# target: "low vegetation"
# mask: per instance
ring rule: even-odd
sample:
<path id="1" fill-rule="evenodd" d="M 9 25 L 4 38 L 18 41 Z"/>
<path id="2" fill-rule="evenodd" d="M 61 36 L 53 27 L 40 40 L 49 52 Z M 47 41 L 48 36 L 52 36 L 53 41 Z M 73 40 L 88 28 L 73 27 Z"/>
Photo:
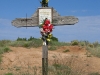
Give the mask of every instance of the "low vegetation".
<path id="1" fill-rule="evenodd" d="M 59 42 L 58 39 L 59 38 L 53 37 L 51 41 L 49 43 L 49 50 L 55 50 L 59 47 L 64 46 L 81 46 L 86 48 L 91 54 L 95 56 L 100 57 L 100 46 L 99 42 L 95 42 L 91 43 L 87 41 L 82 41 L 74 40 L 70 42 Z M 2 54 L 6 52 L 9 52 L 10 50 L 9 46 L 16 47 L 21 47 L 30 48 L 35 47 L 35 48 L 43 46 L 42 45 L 42 40 L 40 39 L 35 38 L 31 36 L 29 39 L 23 38 L 19 38 L 18 36 L 17 40 L 13 41 L 7 40 L 1 40 L 0 43 L 0 54 Z M 68 52 L 70 50 L 64 50 L 64 52 Z"/>
<path id="2" fill-rule="evenodd" d="M 68 49 L 67 49 L 63 51 L 64 53 L 69 52 L 71 51 Z"/>
<path id="3" fill-rule="evenodd" d="M 11 73 L 7 73 L 4 75 L 14 75 Z"/>
<path id="4" fill-rule="evenodd" d="M 99 42 L 95 42 L 91 43 L 87 41 L 82 41 L 74 40 L 70 42 L 59 42 L 58 39 L 59 38 L 53 37 L 51 41 L 50 43 L 49 41 L 48 49 L 52 51 L 55 50 L 61 46 L 78 46 L 86 48 L 86 49 L 88 52 L 87 56 L 89 57 L 93 56 L 92 55 L 100 58 L 100 44 Z M 30 48 L 34 47 L 32 48 L 36 47 L 34 48 L 41 47 L 42 45 L 42 40 L 40 39 L 35 38 L 31 36 L 29 39 L 23 38 L 19 38 L 18 36 L 18 39 L 14 41 L 6 40 L 1 40 L 0 43 L 0 64 L 2 61 L 2 54 L 7 52 L 11 51 L 10 48 L 10 46 L 15 47 L 21 47 Z M 71 67 L 70 65 L 62 63 L 62 62 L 59 61 L 61 60 L 54 60 L 52 64 L 48 66 L 50 67 L 48 67 L 49 70 L 48 74 L 51 75 L 81 75 L 81 71 L 80 73 L 78 72 L 74 72 Z M 30 69 L 34 70 L 34 74 L 33 75 L 37 75 L 37 70 L 36 68 L 32 68 Z M 99 73 L 91 73 L 88 75 L 100 75 Z M 69 52 L 71 51 L 68 49 L 65 50 L 63 50 L 64 53 Z M 11 73 L 7 73 L 4 75 L 14 75 L 12 72 Z M 24 74 L 24 73 L 21 75 L 32 75 L 30 74 L 28 73 L 30 72 Z M 21 68 L 17 68 L 18 72 L 20 69 Z"/>

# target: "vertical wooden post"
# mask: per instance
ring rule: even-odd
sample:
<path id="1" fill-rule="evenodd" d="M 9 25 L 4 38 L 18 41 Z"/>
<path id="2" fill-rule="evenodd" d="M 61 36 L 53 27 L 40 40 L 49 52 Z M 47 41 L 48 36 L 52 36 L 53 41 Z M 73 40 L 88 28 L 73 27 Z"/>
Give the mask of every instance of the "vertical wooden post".
<path id="1" fill-rule="evenodd" d="M 42 75 L 48 75 L 48 42 L 46 41 L 47 37 L 48 36 L 43 35 L 45 36 L 41 36 L 43 37 L 43 43 L 44 43 L 46 44 L 43 44 L 42 51 Z M 43 24 L 44 20 L 47 18 L 49 20 L 51 21 L 49 22 L 52 22 L 53 14 L 53 8 L 49 8 L 47 7 L 45 8 L 39 8 L 38 11 L 38 19 L 39 25 Z"/>
<path id="2" fill-rule="evenodd" d="M 46 44 L 47 45 L 43 45 L 42 50 L 42 75 L 48 75 L 48 45 Z"/>

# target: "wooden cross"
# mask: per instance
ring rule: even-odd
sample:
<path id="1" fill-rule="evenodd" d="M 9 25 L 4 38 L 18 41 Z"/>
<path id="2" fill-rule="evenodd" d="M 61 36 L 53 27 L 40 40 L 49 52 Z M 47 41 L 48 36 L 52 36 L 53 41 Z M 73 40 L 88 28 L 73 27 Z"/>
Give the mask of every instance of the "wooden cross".
<path id="1" fill-rule="evenodd" d="M 78 18 L 77 18 L 73 16 L 60 16 L 59 14 L 54 8 L 50 7 L 41 7 L 39 8 L 38 8 L 34 14 L 29 18 L 16 18 L 16 19 L 12 21 L 12 25 L 16 27 L 38 27 L 40 22 L 40 20 L 42 20 L 46 17 L 51 16 L 51 20 L 53 25 L 56 26 L 70 25 L 74 25 L 74 24 L 78 23 Z M 44 18 L 43 16 L 44 14 Z"/>
<path id="2" fill-rule="evenodd" d="M 74 25 L 74 24 L 78 23 L 78 18 L 77 18 L 73 16 L 60 16 L 56 10 L 54 8 L 43 5 L 42 7 L 38 8 L 34 14 L 29 18 L 16 18 L 16 19 L 12 21 L 12 25 L 16 27 L 39 27 L 39 25 L 41 25 L 44 19 L 47 18 L 51 21 L 49 22 L 52 22 L 53 25 L 56 26 L 70 25 Z M 42 75 L 48 75 L 48 42 L 46 40 L 45 38 L 45 41 L 42 41 L 46 43 L 47 44 L 43 45 L 42 50 Z M 43 1 L 45 0 L 41 0 Z"/>

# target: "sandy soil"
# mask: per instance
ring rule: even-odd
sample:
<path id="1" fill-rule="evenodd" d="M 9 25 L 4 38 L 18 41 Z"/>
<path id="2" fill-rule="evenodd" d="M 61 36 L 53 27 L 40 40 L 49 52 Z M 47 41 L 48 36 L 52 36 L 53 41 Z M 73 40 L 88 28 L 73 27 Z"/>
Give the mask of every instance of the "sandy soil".
<path id="1" fill-rule="evenodd" d="M 56 60 L 54 59 L 59 60 L 59 62 L 67 63 L 68 61 L 68 65 L 69 63 L 71 67 L 76 71 L 80 71 L 86 73 L 86 74 L 92 72 L 90 73 L 94 73 L 96 72 L 100 73 L 100 58 L 95 57 L 91 55 L 90 54 L 85 48 L 77 46 L 64 46 L 57 48 L 57 50 L 52 51 L 48 51 L 48 54 L 49 64 L 53 63 Z M 42 47 L 36 48 L 31 48 L 27 49 L 29 48 L 17 47 L 10 47 L 10 48 L 12 51 L 8 53 L 3 54 L 3 61 L 0 66 L 0 75 L 4 74 L 5 73 L 11 72 L 12 74 L 12 70 L 14 73 L 15 71 L 20 72 L 28 71 L 32 72 L 30 70 L 26 70 L 27 68 L 31 68 L 31 69 L 35 67 L 35 66 L 41 69 L 42 63 Z M 69 52 L 64 52 L 65 50 L 69 50 Z M 36 69 L 37 68 L 33 69 L 36 70 Z"/>

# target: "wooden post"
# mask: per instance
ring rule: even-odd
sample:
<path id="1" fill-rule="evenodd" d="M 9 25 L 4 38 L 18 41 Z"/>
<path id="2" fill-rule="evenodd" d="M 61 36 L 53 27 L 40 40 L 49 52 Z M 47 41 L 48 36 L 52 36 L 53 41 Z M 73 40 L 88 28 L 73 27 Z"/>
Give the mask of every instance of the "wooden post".
<path id="1" fill-rule="evenodd" d="M 46 44 L 47 45 L 43 45 L 42 50 L 42 75 L 48 75 L 48 45 Z"/>
<path id="2" fill-rule="evenodd" d="M 78 23 L 78 18 L 77 18 L 73 16 L 60 16 L 57 11 L 53 8 L 46 6 L 47 7 L 42 7 L 37 9 L 37 11 L 33 14 L 31 18 L 16 18 L 16 19 L 12 21 L 12 25 L 18 27 L 39 27 L 39 25 L 41 25 L 46 17 L 47 18 L 50 20 L 50 23 L 51 21 L 54 26 L 58 26 L 63 25 L 61 26 L 66 25 L 73 25 L 77 23 Z M 45 46 L 44 44 L 42 48 L 43 52 L 42 50 L 43 53 L 42 54 L 42 75 L 47 75 L 48 73 L 48 43 L 47 41 Z"/>

